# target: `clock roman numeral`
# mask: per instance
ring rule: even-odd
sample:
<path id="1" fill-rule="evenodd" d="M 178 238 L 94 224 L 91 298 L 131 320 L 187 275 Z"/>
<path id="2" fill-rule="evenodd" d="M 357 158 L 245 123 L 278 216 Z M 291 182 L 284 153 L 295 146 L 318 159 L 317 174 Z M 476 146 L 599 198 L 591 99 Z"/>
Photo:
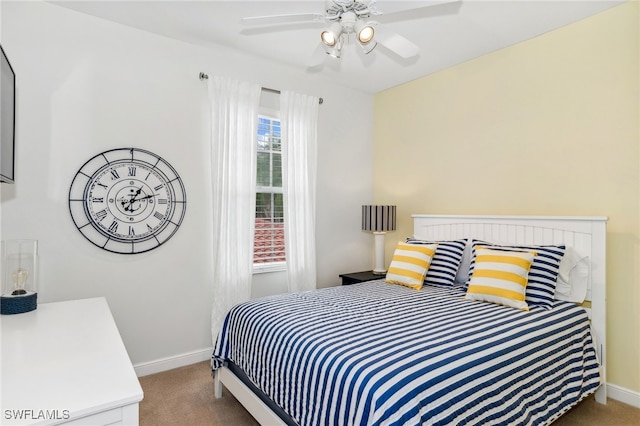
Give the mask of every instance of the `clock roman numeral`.
<path id="1" fill-rule="evenodd" d="M 108 186 L 104 184 L 100 183 L 102 182 L 97 182 L 96 184 L 101 187 L 106 188 L 104 189 L 108 188 Z"/>
<path id="2" fill-rule="evenodd" d="M 129 230 L 128 235 L 130 236 L 134 236 L 136 235 L 134 230 L 133 226 L 129 226 Z"/>
<path id="3" fill-rule="evenodd" d="M 159 185 L 154 188 L 155 191 L 159 191 L 160 189 L 164 187 L 164 185 L 162 184 Z"/>
<path id="4" fill-rule="evenodd" d="M 112 180 L 119 179 L 120 177 L 117 171 L 118 170 L 111 170 L 110 172 L 112 176 Z"/>
<path id="5" fill-rule="evenodd" d="M 101 221 L 107 216 L 107 212 L 106 209 L 104 209 L 102 210 L 97 212 L 96 214 L 96 218 L 100 221 Z"/>
<path id="6" fill-rule="evenodd" d="M 104 202 L 104 198 L 102 197 L 94 197 L 96 198 L 92 198 L 92 202 L 95 203 L 102 203 Z"/>
<path id="7" fill-rule="evenodd" d="M 168 202 L 168 200 L 166 199 L 158 199 L 157 202 L 159 204 L 167 204 Z"/>
<path id="8" fill-rule="evenodd" d="M 111 225 L 110 225 L 108 229 L 109 231 L 114 233 L 117 232 L 118 226 L 118 222 L 114 220 Z"/>
<path id="9" fill-rule="evenodd" d="M 155 217 L 159 220 L 163 220 L 165 216 L 160 213 L 157 210 L 154 214 L 154 218 Z"/>
<path id="10" fill-rule="evenodd" d="M 128 176 L 136 176 L 136 172 L 137 168 L 132 166 L 131 166 L 129 167 L 128 168 Z"/>

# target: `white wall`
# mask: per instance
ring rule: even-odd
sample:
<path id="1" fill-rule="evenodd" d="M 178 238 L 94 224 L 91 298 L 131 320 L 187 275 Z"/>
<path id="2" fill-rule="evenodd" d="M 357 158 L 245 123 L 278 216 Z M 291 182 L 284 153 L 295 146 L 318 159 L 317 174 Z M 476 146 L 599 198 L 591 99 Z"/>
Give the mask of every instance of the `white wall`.
<path id="1" fill-rule="evenodd" d="M 339 273 L 367 269 L 371 264 L 371 237 L 359 231 L 360 205 L 372 201 L 372 96 L 337 86 L 319 76 L 223 48 L 211 49 L 184 43 L 105 21 L 44 2 L 2 2 L 2 42 L 17 74 L 17 132 L 16 185 L 2 187 L 2 238 L 37 238 L 40 243 L 40 303 L 101 296 L 106 297 L 133 363 L 141 365 L 187 353 L 205 353 L 212 344 L 210 328 L 211 300 L 211 251 L 208 106 L 206 84 L 197 78 L 200 71 L 252 81 L 273 88 L 293 90 L 325 98 L 319 116 L 318 190 L 318 287 L 337 285 Z M 160 248 L 140 255 L 113 255 L 90 244 L 75 228 L 68 210 L 68 189 L 75 174 L 87 159 L 106 149 L 129 146 L 147 149 L 167 159 L 179 172 L 186 186 L 188 204 L 183 224 L 176 234 Z M 254 296 L 285 291 L 282 274 L 262 274 L 254 280 Z"/>

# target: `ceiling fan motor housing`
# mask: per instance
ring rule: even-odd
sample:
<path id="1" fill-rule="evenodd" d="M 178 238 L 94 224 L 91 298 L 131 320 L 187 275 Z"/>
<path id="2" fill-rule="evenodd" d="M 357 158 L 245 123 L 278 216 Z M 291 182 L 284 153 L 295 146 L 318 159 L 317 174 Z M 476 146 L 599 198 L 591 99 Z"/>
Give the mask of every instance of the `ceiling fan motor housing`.
<path id="1" fill-rule="evenodd" d="M 350 34 L 357 33 L 358 42 L 363 45 L 367 44 L 373 40 L 375 29 L 370 25 L 363 21 L 371 16 L 372 11 L 370 7 L 373 1 L 365 2 L 350 0 L 333 0 L 327 2 L 327 7 L 325 16 L 328 21 L 333 22 L 328 29 L 322 32 L 321 37 L 326 46 L 332 47 L 336 45 L 343 34 Z M 372 49 L 364 49 L 367 53 Z"/>

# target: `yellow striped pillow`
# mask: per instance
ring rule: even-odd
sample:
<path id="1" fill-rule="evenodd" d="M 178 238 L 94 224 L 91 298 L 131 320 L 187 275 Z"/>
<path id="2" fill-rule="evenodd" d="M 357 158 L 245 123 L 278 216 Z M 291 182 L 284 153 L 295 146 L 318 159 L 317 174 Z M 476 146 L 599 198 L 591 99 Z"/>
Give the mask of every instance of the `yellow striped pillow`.
<path id="1" fill-rule="evenodd" d="M 388 283 L 404 285 L 417 290 L 422 288 L 425 276 L 436 250 L 437 244 L 424 245 L 408 244 L 403 242 L 399 242 L 394 253 L 391 263 L 387 272 L 385 281 Z"/>
<path id="2" fill-rule="evenodd" d="M 530 310 L 525 300 L 529 269 L 537 253 L 526 251 L 510 251 L 494 250 L 478 247 L 476 251 L 475 267 L 469 283 L 465 298 L 469 300 L 475 300 L 496 303 L 526 311 Z"/>

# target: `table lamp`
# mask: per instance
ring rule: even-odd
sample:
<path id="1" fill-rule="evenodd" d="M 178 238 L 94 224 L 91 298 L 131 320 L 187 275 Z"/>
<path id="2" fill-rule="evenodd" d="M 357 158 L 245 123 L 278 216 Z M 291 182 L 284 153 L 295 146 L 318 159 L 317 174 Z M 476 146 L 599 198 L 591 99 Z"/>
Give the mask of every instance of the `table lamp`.
<path id="1" fill-rule="evenodd" d="M 6 315 L 23 313 L 35 310 L 37 306 L 38 266 L 38 242 L 34 240 L 7 240 L 2 242 L 2 291 L 0 297 L 0 314 Z"/>
<path id="2" fill-rule="evenodd" d="M 386 274 L 384 258 L 384 239 L 387 231 L 394 231 L 396 228 L 396 206 L 388 205 L 362 205 L 362 230 L 373 232 L 375 241 L 375 265 L 373 273 L 377 275 L 382 275 Z"/>

